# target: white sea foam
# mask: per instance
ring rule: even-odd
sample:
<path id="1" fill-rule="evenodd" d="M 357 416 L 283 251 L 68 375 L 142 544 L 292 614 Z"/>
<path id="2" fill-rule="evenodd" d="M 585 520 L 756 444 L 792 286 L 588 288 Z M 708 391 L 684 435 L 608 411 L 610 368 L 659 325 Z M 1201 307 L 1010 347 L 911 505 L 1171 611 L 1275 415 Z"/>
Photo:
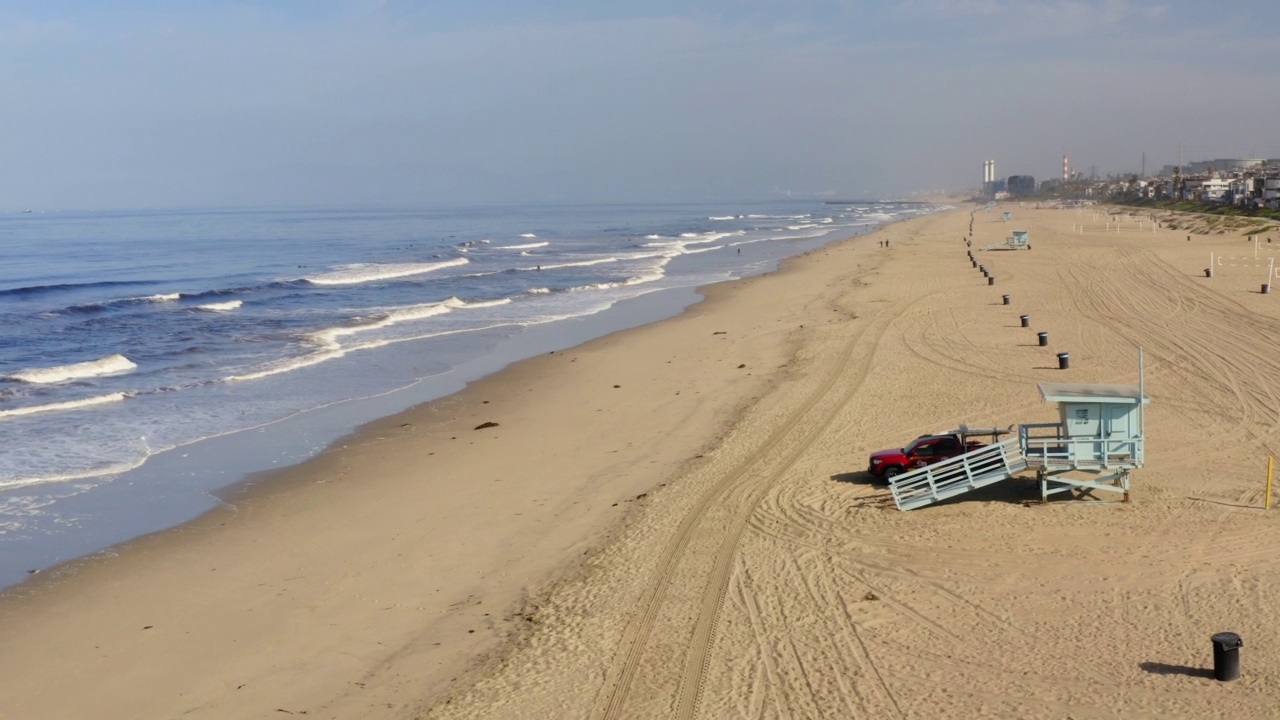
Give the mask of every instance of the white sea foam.
<path id="1" fill-rule="evenodd" d="M 570 288 L 571 291 L 578 291 L 603 290 L 636 285 L 654 282 L 665 278 L 665 273 L 660 270 L 659 271 L 618 281 L 598 283 Z"/>
<path id="2" fill-rule="evenodd" d="M 724 249 L 727 245 L 714 245 L 716 246 L 693 248 L 683 248 L 681 254 L 698 254 L 710 251 Z"/>
<path id="3" fill-rule="evenodd" d="M 728 237 L 745 235 L 743 231 L 735 232 L 711 232 L 702 234 L 686 233 L 675 239 L 668 239 L 658 242 L 645 243 L 643 247 L 666 248 L 680 249 L 690 245 L 713 243 Z"/>
<path id="4" fill-rule="evenodd" d="M 243 303 L 241 300 L 235 300 L 219 303 L 214 303 L 196 306 L 194 309 L 211 312 L 227 312 L 235 310 L 241 307 Z"/>
<path id="5" fill-rule="evenodd" d="M 729 220 L 735 219 L 735 216 L 711 216 L 707 219 L 714 221 L 718 221 Z"/>
<path id="6" fill-rule="evenodd" d="M 402 338 L 373 341 L 355 345 L 345 345 L 340 341 L 345 337 L 387 327 L 401 323 L 430 318 L 450 312 L 455 309 L 474 309 L 498 306 L 510 303 L 511 299 L 507 298 L 469 303 L 454 297 L 441 302 L 409 306 L 390 310 L 373 321 L 315 331 L 304 336 L 303 342 L 321 348 L 318 352 L 273 363 L 254 371 L 224 378 L 228 382 L 253 380 L 296 370 L 342 357 L 352 350 L 365 349 L 402 341 Z"/>
<path id="7" fill-rule="evenodd" d="M 724 238 L 734 236 L 739 236 L 745 234 L 742 230 L 735 232 L 715 232 L 707 233 L 697 237 L 697 239 L 687 244 L 698 244 L 715 242 Z"/>
<path id="8" fill-rule="evenodd" d="M 164 302 L 175 301 L 182 297 L 180 293 L 175 292 L 173 293 L 169 293 L 159 294 L 137 298 L 137 300 L 147 302 Z"/>
<path id="9" fill-rule="evenodd" d="M 457 307 L 468 309 L 475 309 L 500 306 L 510 304 L 513 300 L 510 298 L 502 298 L 498 299 L 485 301 L 466 302 L 458 301 L 462 304 Z"/>
<path id="10" fill-rule="evenodd" d="M 0 419 L 3 419 L 46 412 L 63 411 L 122 401 L 127 398 L 127 394 L 122 392 L 108 394 L 75 400 L 31 406 L 0 410 Z"/>
<path id="11" fill-rule="evenodd" d="M 548 288 L 534 288 L 527 291 L 530 294 L 547 294 L 552 291 Z"/>
<path id="12" fill-rule="evenodd" d="M 366 264 L 351 265 L 339 270 L 315 276 L 303 278 L 307 282 L 318 285 L 356 284 L 397 278 L 427 273 L 442 269 L 464 265 L 470 262 L 467 258 L 456 258 L 450 260 L 432 263 Z"/>
<path id="13" fill-rule="evenodd" d="M 521 236 L 519 237 L 526 238 L 533 238 L 537 237 L 537 235 L 533 233 L 524 233 L 519 235 Z"/>
<path id="14" fill-rule="evenodd" d="M 495 246 L 494 249 L 509 250 L 521 250 L 538 248 L 550 245 L 549 241 L 543 241 L 541 242 L 502 246 Z"/>
<path id="15" fill-rule="evenodd" d="M 45 368 L 28 369 L 8 375 L 9 379 L 30 383 L 55 383 L 68 380 L 100 376 L 124 372 L 135 369 L 137 365 L 123 355 L 114 354 L 92 361 Z"/>
<path id="16" fill-rule="evenodd" d="M 539 266 L 542 270 L 556 269 L 570 267 L 580 267 L 617 262 L 624 258 L 616 257 L 609 257 L 591 260 L 561 263 L 557 264 L 547 264 Z M 532 267 L 527 267 L 522 270 L 535 270 L 540 268 Z"/>
<path id="17" fill-rule="evenodd" d="M 654 282 L 661 280 L 665 277 L 665 273 L 661 271 L 657 272 L 631 278 L 623 282 L 623 285 L 630 286 Z"/>
<path id="18" fill-rule="evenodd" d="M 0 489 L 10 489 L 50 483 L 83 480 L 110 475 L 121 474 L 137 468 L 144 464 L 151 453 L 147 453 L 135 460 L 92 468 L 77 472 L 55 475 L 0 478 Z"/>

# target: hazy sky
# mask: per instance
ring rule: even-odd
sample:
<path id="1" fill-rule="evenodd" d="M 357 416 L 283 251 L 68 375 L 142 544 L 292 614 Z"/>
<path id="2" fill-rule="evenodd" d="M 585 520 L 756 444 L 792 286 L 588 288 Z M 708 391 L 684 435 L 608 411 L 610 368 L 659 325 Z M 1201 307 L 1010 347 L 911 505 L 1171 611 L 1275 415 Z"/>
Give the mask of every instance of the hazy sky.
<path id="1" fill-rule="evenodd" d="M 1280 74 L 1275 53 L 1280 7 L 1276 0 L 1163 0 L 691 0 L 473 0 L 469 2 L 301 0 L 235 3 L 194 0 L 0 2 L 0 209 L 302 204 L 435 203 L 494 200 L 657 200 L 750 199 L 785 194 L 863 196 L 976 187 L 984 159 L 996 159 L 998 175 L 1059 176 L 1064 150 L 1083 172 L 1138 172 L 1145 150 L 1149 172 L 1176 161 L 1182 143 L 1188 160 L 1241 156 L 1280 157 Z"/>

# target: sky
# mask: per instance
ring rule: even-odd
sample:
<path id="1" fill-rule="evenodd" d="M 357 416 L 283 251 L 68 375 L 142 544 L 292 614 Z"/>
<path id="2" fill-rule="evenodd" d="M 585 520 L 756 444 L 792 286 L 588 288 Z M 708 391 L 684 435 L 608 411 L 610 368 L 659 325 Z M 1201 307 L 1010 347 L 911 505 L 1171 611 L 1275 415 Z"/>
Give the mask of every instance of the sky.
<path id="1" fill-rule="evenodd" d="M 964 191 L 981 185 L 983 160 L 995 159 L 997 175 L 1060 176 L 1063 152 L 1082 173 L 1135 173 L 1178 162 L 1225 157 L 1280 157 L 1280 73 L 1274 51 L 1280 6 L 1275 0 L 1238 0 L 1222 4 L 1183 0 L 537 0 L 280 0 L 276 2 L 214 2 L 210 0 L 6 0 L 0 3 L 0 210 L 236 206 L 744 200 L 783 197 L 884 198 L 937 190 Z"/>

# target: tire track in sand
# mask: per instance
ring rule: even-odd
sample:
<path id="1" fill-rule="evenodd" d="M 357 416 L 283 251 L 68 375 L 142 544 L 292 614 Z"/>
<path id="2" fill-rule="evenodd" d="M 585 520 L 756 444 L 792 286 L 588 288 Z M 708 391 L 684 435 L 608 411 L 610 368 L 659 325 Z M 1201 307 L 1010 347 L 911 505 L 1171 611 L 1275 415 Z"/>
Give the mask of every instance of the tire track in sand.
<path id="1" fill-rule="evenodd" d="M 620 718 L 664 603 L 675 580 L 674 573 L 710 509 L 732 501 L 738 506 L 722 533 L 712 570 L 702 593 L 677 697 L 676 718 L 691 718 L 697 710 L 714 635 L 714 631 L 728 588 L 728 581 L 737 545 L 761 496 L 792 466 L 819 436 L 806 426 L 820 428 L 831 421 L 862 384 L 870 369 L 876 345 L 895 319 L 924 296 L 881 309 L 862 330 L 853 334 L 840 350 L 829 371 L 767 440 L 721 477 L 687 513 L 661 555 L 652 576 L 620 641 L 620 652 L 607 673 L 605 684 L 590 717 L 604 719 Z M 838 395 L 831 392 L 843 380 L 847 385 Z M 854 356 L 860 347 L 866 351 L 856 362 Z"/>

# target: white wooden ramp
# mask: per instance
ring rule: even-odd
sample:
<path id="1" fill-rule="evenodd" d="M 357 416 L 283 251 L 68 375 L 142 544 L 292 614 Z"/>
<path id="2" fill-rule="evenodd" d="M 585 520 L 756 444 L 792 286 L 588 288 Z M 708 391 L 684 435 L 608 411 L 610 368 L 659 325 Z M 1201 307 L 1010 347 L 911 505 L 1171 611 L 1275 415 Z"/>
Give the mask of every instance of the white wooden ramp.
<path id="1" fill-rule="evenodd" d="M 1018 438 L 1012 438 L 979 448 L 964 454 L 899 475 L 889 482 L 898 509 L 905 511 L 929 505 L 1006 479 L 1028 467 Z"/>

